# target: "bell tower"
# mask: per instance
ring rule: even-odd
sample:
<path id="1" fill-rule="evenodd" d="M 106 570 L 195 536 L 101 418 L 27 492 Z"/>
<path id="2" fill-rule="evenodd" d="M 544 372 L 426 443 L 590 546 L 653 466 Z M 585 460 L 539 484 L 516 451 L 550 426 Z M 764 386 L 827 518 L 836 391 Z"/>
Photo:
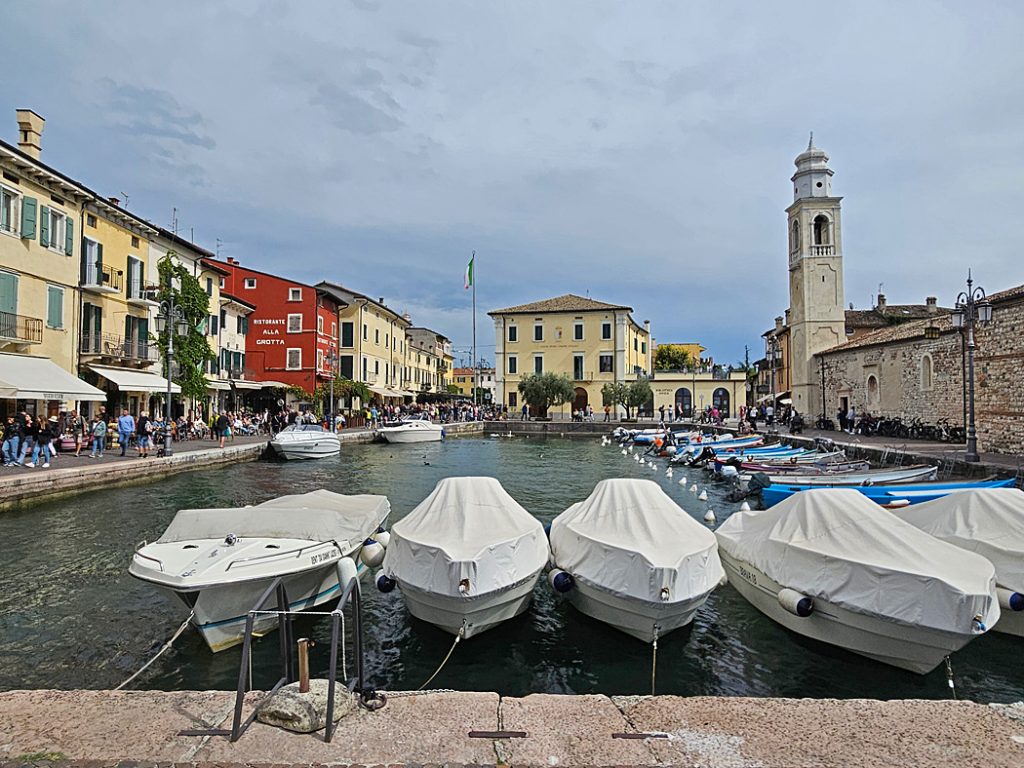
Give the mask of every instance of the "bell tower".
<path id="1" fill-rule="evenodd" d="M 821 414 L 819 377 L 814 355 L 846 341 L 845 322 L 841 225 L 841 198 L 833 196 L 831 185 L 833 172 L 828 165 L 829 158 L 826 152 L 814 146 L 812 133 L 807 149 L 795 158 L 796 172 L 792 177 L 794 201 L 787 209 L 789 238 L 790 356 L 793 407 L 807 418 Z"/>

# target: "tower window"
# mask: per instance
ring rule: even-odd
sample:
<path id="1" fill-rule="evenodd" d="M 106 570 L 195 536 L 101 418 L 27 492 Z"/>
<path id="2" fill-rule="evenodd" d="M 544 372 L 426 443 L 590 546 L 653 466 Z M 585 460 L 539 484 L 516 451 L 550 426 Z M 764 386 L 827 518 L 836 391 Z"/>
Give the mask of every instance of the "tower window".
<path id="1" fill-rule="evenodd" d="M 820 214 L 814 218 L 813 227 L 814 245 L 826 245 L 831 243 L 830 232 L 830 223 L 826 216 Z"/>
<path id="2" fill-rule="evenodd" d="M 819 181 L 819 182 L 816 183 L 816 187 L 818 188 L 822 188 L 823 184 L 823 183 Z"/>
<path id="3" fill-rule="evenodd" d="M 798 221 L 794 220 L 792 224 L 790 239 L 791 252 L 796 252 L 800 250 L 800 227 Z"/>

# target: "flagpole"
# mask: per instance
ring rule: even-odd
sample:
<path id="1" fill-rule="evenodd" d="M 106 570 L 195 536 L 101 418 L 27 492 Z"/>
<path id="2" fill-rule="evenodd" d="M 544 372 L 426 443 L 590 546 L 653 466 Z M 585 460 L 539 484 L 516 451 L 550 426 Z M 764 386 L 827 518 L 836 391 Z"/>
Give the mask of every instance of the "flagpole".
<path id="1" fill-rule="evenodd" d="M 471 263 L 472 267 L 471 271 L 472 295 L 472 325 L 473 347 L 473 359 L 472 363 L 473 373 L 473 398 L 474 406 L 477 406 L 477 394 L 478 374 L 477 359 L 476 336 L 476 286 L 475 263 L 475 249 L 471 257 Z"/>

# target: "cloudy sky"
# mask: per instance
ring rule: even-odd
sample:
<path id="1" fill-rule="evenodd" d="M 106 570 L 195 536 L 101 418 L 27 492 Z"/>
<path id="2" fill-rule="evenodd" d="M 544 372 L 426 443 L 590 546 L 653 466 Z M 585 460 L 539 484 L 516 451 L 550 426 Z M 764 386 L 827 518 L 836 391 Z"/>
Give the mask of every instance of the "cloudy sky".
<path id="1" fill-rule="evenodd" d="M 651 319 L 658 341 L 701 341 L 721 363 L 760 353 L 760 334 L 788 304 L 785 207 L 793 200 L 789 178 L 810 130 L 832 159 L 835 194 L 843 195 L 846 300 L 869 307 L 880 283 L 890 302 L 953 301 L 970 266 L 990 293 L 1023 282 L 1021 225 L 1024 190 L 1024 5 L 1018 2 L 857 2 L 855 11 L 824 3 L 338 1 L 333 2 L 60 2 L 5 0 L 2 7 L 5 73 L 0 91 L 0 138 L 16 141 L 15 107 L 31 107 L 46 118 L 42 159 L 99 191 L 128 198 L 130 210 L 166 227 L 176 207 L 180 231 L 253 267 L 312 282 L 326 277 L 377 297 L 469 347 L 471 313 L 461 277 L 471 250 L 477 251 L 480 352 L 493 353 L 493 331 L 485 311 L 570 292 L 633 306 L 638 320 Z"/>

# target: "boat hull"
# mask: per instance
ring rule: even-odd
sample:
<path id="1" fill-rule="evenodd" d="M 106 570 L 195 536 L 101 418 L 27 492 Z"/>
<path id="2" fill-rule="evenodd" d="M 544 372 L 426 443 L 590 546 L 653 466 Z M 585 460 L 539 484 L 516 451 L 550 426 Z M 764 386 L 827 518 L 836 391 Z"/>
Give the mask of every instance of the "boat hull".
<path id="1" fill-rule="evenodd" d="M 313 440 L 299 441 L 283 441 L 271 440 L 270 445 L 279 457 L 288 460 L 299 460 L 323 458 L 336 455 L 340 452 L 340 441 L 333 434 Z"/>
<path id="2" fill-rule="evenodd" d="M 698 609 L 706 602 L 711 591 L 682 601 L 666 603 L 655 603 L 622 596 L 576 579 L 572 589 L 567 594 L 568 600 L 579 611 L 644 642 L 648 643 L 690 623 Z"/>
<path id="3" fill-rule="evenodd" d="M 468 639 L 526 611 L 532 598 L 532 593 L 542 571 L 538 571 L 528 577 L 504 589 L 484 593 L 479 595 L 454 597 L 430 592 L 398 582 L 409 611 L 414 616 L 456 636 L 465 627 L 463 638 Z"/>
<path id="4" fill-rule="evenodd" d="M 776 596 L 783 587 L 748 563 L 736 560 L 720 549 L 719 554 L 730 582 L 744 598 L 765 615 L 793 632 L 911 672 L 926 674 L 942 663 L 946 656 L 958 650 L 976 637 L 977 633 L 959 633 L 898 623 L 881 616 L 855 613 L 814 597 L 814 610 L 808 617 L 800 617 L 783 608 Z"/>
<path id="5" fill-rule="evenodd" d="M 378 433 L 389 443 L 402 444 L 413 443 L 436 442 L 442 440 L 442 430 L 397 430 L 381 429 Z"/>

